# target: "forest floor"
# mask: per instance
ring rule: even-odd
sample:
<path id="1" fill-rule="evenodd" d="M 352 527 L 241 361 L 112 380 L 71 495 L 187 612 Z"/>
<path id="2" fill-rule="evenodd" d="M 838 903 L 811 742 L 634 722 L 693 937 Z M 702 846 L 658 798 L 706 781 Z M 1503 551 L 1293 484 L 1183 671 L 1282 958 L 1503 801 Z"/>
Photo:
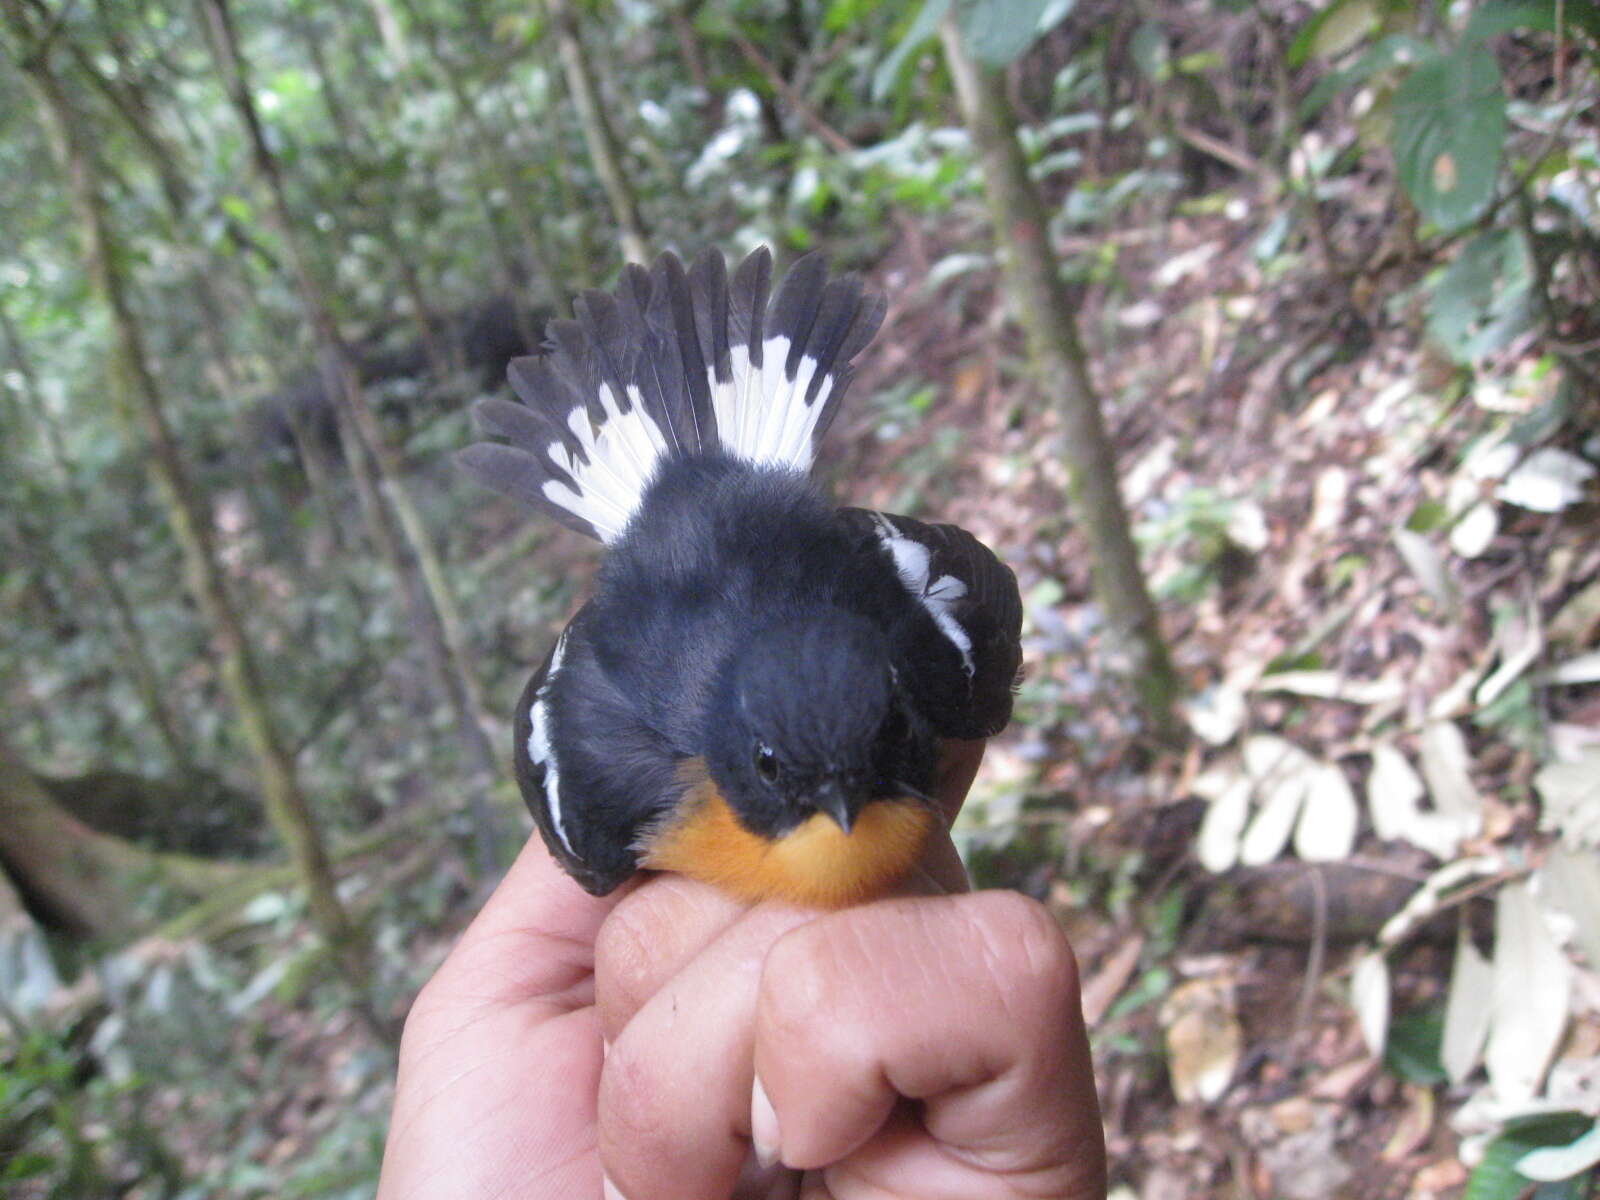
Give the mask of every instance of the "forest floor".
<path id="1" fill-rule="evenodd" d="M 1193 863 L 1192 844 L 1204 806 L 1193 786 L 1213 755 L 1200 739 L 1178 760 L 1149 747 L 1098 643 L 1087 560 L 1067 513 L 1057 418 L 1015 382 L 1022 347 L 1004 331 L 992 273 L 976 273 L 935 295 L 919 294 L 939 251 L 908 240 L 877 275 L 896 302 L 857 397 L 888 393 L 902 370 L 941 382 L 940 394 L 910 429 L 865 413 L 846 436 L 851 500 L 891 508 L 917 496 L 922 510 L 970 527 L 1016 568 L 1030 614 L 1029 677 L 1018 722 L 994 744 L 974 796 L 978 881 L 1022 888 L 1050 901 L 1073 936 L 1086 981 L 1114 1183 L 1147 1200 L 1215 1194 L 1302 1197 L 1454 1194 L 1466 1181 L 1455 1138 L 1431 1093 L 1383 1071 L 1366 1047 L 1348 1001 L 1348 948 L 1371 937 L 1427 873 L 1421 853 L 1366 840 L 1355 868 L 1285 861 L 1220 880 Z M 1294 743 L 1328 762 L 1361 753 L 1387 718 L 1426 699 L 1491 653 L 1491 601 L 1568 587 L 1546 563 L 1560 536 L 1533 545 L 1515 533 L 1466 575 L 1469 600 L 1446 614 L 1396 556 L 1390 534 L 1427 500 L 1442 501 L 1456 453 L 1475 431 L 1471 406 L 1441 414 L 1428 379 L 1444 382 L 1419 333 L 1420 313 L 1366 314 L 1307 261 L 1265 269 L 1253 205 L 1234 205 L 1238 214 L 1174 215 L 1146 228 L 1118 229 L 1115 280 L 1082 289 L 1083 327 L 1174 654 L 1190 690 L 1227 708 L 1245 730 L 1291 731 Z M 1292 667 L 1380 685 L 1378 706 L 1249 691 L 1259 678 Z M 1450 965 L 1438 942 L 1423 940 L 1397 973 L 1407 1004 L 1439 999 Z M 1209 1100 L 1177 1098 L 1165 1060 L 1188 1058 L 1190 1075 L 1221 1059 L 1233 1068 L 1231 1084 Z M 1528 782 L 1532 759 L 1504 752 L 1479 755 L 1474 779 L 1491 796 Z M 1187 1008 L 1206 1032 L 1187 1046 L 1172 1031 Z"/>
<path id="2" fill-rule="evenodd" d="M 1351 949 L 1372 939 L 1427 875 L 1431 859 L 1414 847 L 1364 834 L 1353 858 L 1340 863 L 1277 862 L 1211 877 L 1191 857 L 1206 775 L 1239 733 L 1277 732 L 1360 787 L 1372 749 L 1382 741 L 1414 753 L 1421 714 L 1471 715 L 1469 783 L 1486 799 L 1486 823 L 1472 850 L 1527 842 L 1538 729 L 1581 740 L 1600 738 L 1600 696 L 1593 687 L 1484 697 L 1488 668 L 1513 657 L 1530 626 L 1580 649 L 1594 644 L 1600 553 L 1580 514 L 1551 518 L 1500 505 L 1498 531 L 1480 544 L 1401 555 L 1395 529 L 1444 531 L 1463 452 L 1497 420 L 1539 413 L 1555 380 L 1536 381 L 1529 344 L 1514 345 L 1476 387 L 1446 403 L 1454 370 L 1422 337 L 1421 264 L 1360 240 L 1390 223 L 1354 212 L 1343 233 L 1349 261 L 1371 264 L 1340 287 L 1313 260 L 1283 261 L 1254 215 L 1271 209 L 1238 196 L 1220 210 L 1117 231 L 1115 283 L 1085 288 L 1082 323 L 1173 650 L 1192 694 L 1196 743 L 1176 762 L 1148 753 L 1097 649 L 1086 558 L 1069 528 L 1054 413 L 1037 408 L 1007 377 L 1019 347 L 1000 335 L 990 276 L 972 277 L 957 316 L 948 296 L 914 316 L 896 308 L 862 392 L 871 396 L 903 364 L 948 383 L 920 429 L 868 454 L 848 477 L 880 481 L 866 502 L 889 503 L 911 485 L 895 471 L 952 426 L 960 430 L 959 454 L 928 477 L 941 516 L 972 528 L 1017 568 L 1031 619 L 1030 674 L 1020 721 L 994 747 L 974 799 L 994 817 L 1059 829 L 1030 867 L 1013 852 L 979 877 L 1048 897 L 1073 935 L 1085 972 L 1114 1179 L 1145 1199 L 1213 1194 L 1304 1197 L 1456 1194 L 1467 1180 L 1450 1112 L 1472 1089 L 1444 1090 L 1383 1070 L 1367 1048 L 1349 1002 Z M 1400 1014 L 1436 1031 L 1454 925 L 1427 929 L 1390 962 Z M 903 245 L 884 282 L 926 277 L 929 251 Z M 1592 999 L 1569 1037 L 1592 1054 L 1600 1036 Z M 1220 1062 L 1229 1085 L 1209 1089 L 1195 1077 Z M 1300 688 L 1255 689 L 1292 671 Z M 1470 927 L 1485 930 L 1489 910 L 1467 909 Z"/>
<path id="3" fill-rule="evenodd" d="M 1241 733 L 1274 732 L 1345 773 L 1358 795 L 1371 748 L 1383 740 L 1414 750 L 1414 718 L 1478 683 L 1505 647 L 1510 613 L 1546 624 L 1600 575 L 1600 552 L 1575 521 L 1501 507 L 1501 525 L 1479 554 L 1401 556 L 1396 527 L 1437 528 L 1465 446 L 1508 411 L 1534 413 L 1546 398 L 1523 345 L 1498 362 L 1501 379 L 1445 403 L 1451 368 L 1426 346 L 1414 284 L 1429 266 L 1372 243 L 1386 215 L 1352 210 L 1334 233 L 1359 271 L 1340 284 L 1312 257 L 1285 253 L 1245 186 L 1221 205 L 1074 240 L 1068 250 L 1089 262 L 1114 245 L 1114 267 L 1080 288 L 1082 323 L 1149 569 L 1201 736 L 1184 755 L 1164 755 L 1146 741 L 1100 644 L 1085 553 L 1067 511 L 1057 416 L 1020 380 L 1021 348 L 987 259 L 957 273 L 955 253 L 984 243 L 981 227 L 908 228 L 870 277 L 891 299 L 887 321 L 832 435 L 823 471 L 841 500 L 962 523 L 1016 568 L 1028 609 L 1027 676 L 1014 726 L 992 745 L 961 831 L 980 883 L 1021 887 L 1051 904 L 1072 935 L 1083 969 L 1115 1185 L 1145 1200 L 1184 1196 L 1453 1196 L 1467 1179 L 1451 1111 L 1469 1094 L 1401 1078 L 1369 1053 L 1349 1002 L 1349 960 L 1427 875 L 1430 860 L 1418 849 L 1363 833 L 1355 860 L 1316 864 L 1289 858 L 1215 877 L 1191 853 L 1205 807 L 1206 778 Z M 294 1050 L 248 1119 L 267 1176 L 308 1155 L 354 1107 L 381 1123 L 390 1085 L 356 1025 L 265 1001 L 269 1032 Z M 1488 800 L 1483 846 L 1527 836 L 1531 829 L 1529 721 L 1580 733 L 1600 725 L 1600 696 L 1592 686 L 1550 695 L 1471 726 L 1469 780 Z M 1422 933 L 1390 960 L 1400 1015 L 1436 1008 L 1447 981 L 1452 930 Z M 460 885 L 438 927 L 416 930 L 404 952 L 414 978 L 426 977 L 476 904 Z M 551 532 L 531 560 L 547 578 L 583 575 L 594 551 L 571 534 Z M 473 517 L 472 539 L 493 547 L 517 536 L 512 510 L 491 505 Z M 566 614 L 551 610 L 548 628 L 502 625 L 528 663 Z M 195 1127 L 184 1153 L 203 1163 L 213 1131 Z M 1571 1037 L 1600 1046 L 1592 1003 Z M 1300 690 L 1256 686 L 1293 669 Z M 1580 644 L 1594 635 L 1595 617 L 1569 635 Z"/>

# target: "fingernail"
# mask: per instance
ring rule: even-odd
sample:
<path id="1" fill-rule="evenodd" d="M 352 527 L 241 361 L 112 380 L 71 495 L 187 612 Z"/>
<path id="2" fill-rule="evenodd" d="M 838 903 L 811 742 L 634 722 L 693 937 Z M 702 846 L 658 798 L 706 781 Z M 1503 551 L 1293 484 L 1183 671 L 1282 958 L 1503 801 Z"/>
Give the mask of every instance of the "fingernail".
<path id="1" fill-rule="evenodd" d="M 608 1058 L 611 1047 L 611 1044 L 608 1039 L 602 1037 L 602 1060 L 604 1061 Z"/>
<path id="2" fill-rule="evenodd" d="M 779 1160 L 780 1134 L 776 1113 L 758 1076 L 753 1083 L 751 1107 L 751 1135 L 753 1150 L 761 1167 L 770 1167 Z"/>
<path id="3" fill-rule="evenodd" d="M 604 1200 L 626 1200 L 626 1198 L 604 1173 L 602 1177 L 603 1193 Z"/>

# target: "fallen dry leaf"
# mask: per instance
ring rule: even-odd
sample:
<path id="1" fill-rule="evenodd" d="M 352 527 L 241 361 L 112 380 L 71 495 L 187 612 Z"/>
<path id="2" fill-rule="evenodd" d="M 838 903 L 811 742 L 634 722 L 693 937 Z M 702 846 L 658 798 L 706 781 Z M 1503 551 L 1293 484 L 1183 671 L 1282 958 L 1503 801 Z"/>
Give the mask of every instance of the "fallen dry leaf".
<path id="1" fill-rule="evenodd" d="M 1379 1156 L 1386 1162 L 1396 1162 L 1409 1157 L 1426 1142 L 1433 1129 L 1436 1115 L 1435 1095 L 1432 1088 L 1408 1083 L 1402 1089 L 1405 1107 L 1389 1140 Z"/>
<path id="2" fill-rule="evenodd" d="M 1231 974 L 1187 981 L 1175 988 L 1162 1005 L 1160 1019 L 1166 1038 L 1169 1074 L 1175 1096 L 1181 1103 L 1214 1102 L 1227 1091 L 1237 1067 L 1243 1044 L 1243 1032 L 1237 1016 L 1236 986 Z"/>
<path id="3" fill-rule="evenodd" d="M 1091 1029 L 1097 1025 L 1123 990 L 1136 967 L 1145 943 L 1144 936 L 1136 935 L 1124 939 L 1114 952 L 1103 961 L 1082 988 L 1082 1009 L 1085 1022 Z"/>
<path id="4" fill-rule="evenodd" d="M 1468 1179 L 1468 1170 L 1460 1160 L 1454 1157 L 1447 1157 L 1430 1164 L 1420 1170 L 1413 1176 L 1411 1186 L 1407 1193 L 1407 1200 L 1429 1200 L 1446 1195 L 1455 1195 Z"/>

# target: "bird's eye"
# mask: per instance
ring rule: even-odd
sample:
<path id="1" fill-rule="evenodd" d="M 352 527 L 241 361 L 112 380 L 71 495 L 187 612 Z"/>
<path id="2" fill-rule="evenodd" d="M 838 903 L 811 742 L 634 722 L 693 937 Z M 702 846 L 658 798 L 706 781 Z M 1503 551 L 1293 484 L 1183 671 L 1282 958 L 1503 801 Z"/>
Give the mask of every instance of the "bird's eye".
<path id="1" fill-rule="evenodd" d="M 757 743 L 754 754 L 754 765 L 757 773 L 766 784 L 773 784 L 777 782 L 780 772 L 777 758 L 773 750 L 764 743 Z"/>

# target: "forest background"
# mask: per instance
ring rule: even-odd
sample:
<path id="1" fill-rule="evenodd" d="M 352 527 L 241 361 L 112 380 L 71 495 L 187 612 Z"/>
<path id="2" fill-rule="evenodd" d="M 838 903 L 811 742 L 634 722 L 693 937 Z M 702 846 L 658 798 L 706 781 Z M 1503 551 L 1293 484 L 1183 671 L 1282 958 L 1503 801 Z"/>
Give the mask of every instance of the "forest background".
<path id="1" fill-rule="evenodd" d="M 1431 4 L 1397 0 L 926 0 L 530 0 L 526 3 L 0 0 L 0 1193 L 21 1197 L 365 1196 L 373 1188 L 392 1088 L 394 1033 L 408 1003 L 530 830 L 507 770 L 510 705 L 590 579 L 597 548 L 471 487 L 449 461 L 473 436 L 468 411 L 577 293 L 660 251 L 822 250 L 889 296 L 889 314 L 824 454 L 822 475 L 848 501 L 963 523 L 1000 552 L 1023 584 L 1028 676 L 956 832 L 978 883 L 1022 888 L 1052 906 L 1079 950 L 1118 1196 L 1588 1196 L 1600 1156 L 1600 434 L 1600 15 L 1588 0 Z"/>

